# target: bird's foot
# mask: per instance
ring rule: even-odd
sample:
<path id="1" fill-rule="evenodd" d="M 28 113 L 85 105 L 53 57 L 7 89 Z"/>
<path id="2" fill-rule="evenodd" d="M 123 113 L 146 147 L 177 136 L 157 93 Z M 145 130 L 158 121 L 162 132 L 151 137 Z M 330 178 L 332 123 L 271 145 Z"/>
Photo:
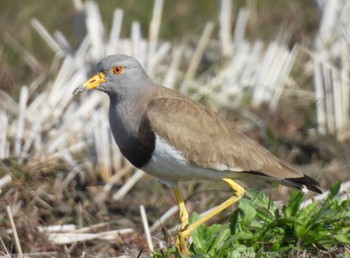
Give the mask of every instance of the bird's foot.
<path id="1" fill-rule="evenodd" d="M 181 254 L 188 256 L 192 255 L 191 254 L 188 249 L 187 247 L 188 243 L 187 242 L 190 235 L 190 232 L 187 230 L 182 230 L 177 234 L 175 242 L 175 247 L 177 251 Z"/>

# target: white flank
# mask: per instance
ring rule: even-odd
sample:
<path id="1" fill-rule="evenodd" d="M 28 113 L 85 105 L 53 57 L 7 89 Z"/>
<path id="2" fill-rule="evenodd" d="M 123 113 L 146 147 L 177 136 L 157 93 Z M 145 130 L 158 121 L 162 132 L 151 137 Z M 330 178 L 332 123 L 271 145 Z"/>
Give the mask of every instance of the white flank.
<path id="1" fill-rule="evenodd" d="M 301 191 L 305 194 L 308 194 L 309 191 L 305 185 L 302 185 Z"/>
<path id="2" fill-rule="evenodd" d="M 182 153 L 166 142 L 167 141 L 156 134 L 156 145 L 153 154 L 152 158 L 148 164 L 141 169 L 150 174 L 163 180 L 167 184 L 173 185 L 171 182 L 183 181 L 196 180 L 219 180 L 226 176 L 233 177 L 239 177 L 237 176 L 231 176 L 235 173 L 231 169 L 226 166 L 218 165 L 219 170 L 212 169 L 208 169 L 192 166 L 185 158 Z"/>

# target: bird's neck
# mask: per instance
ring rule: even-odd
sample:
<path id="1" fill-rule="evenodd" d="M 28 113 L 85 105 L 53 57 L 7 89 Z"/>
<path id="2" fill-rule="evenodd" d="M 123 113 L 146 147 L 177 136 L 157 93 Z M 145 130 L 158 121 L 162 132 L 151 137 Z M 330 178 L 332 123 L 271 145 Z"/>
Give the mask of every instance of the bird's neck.
<path id="1" fill-rule="evenodd" d="M 142 116 L 141 112 L 145 109 L 144 100 L 145 94 L 141 96 L 135 94 L 133 98 L 121 98 L 115 95 L 109 95 L 110 99 L 109 118 L 110 125 L 113 132 L 118 132 L 118 135 L 114 135 L 116 141 L 123 141 L 133 137 L 137 136 Z"/>
<path id="2" fill-rule="evenodd" d="M 135 166 L 140 168 L 149 162 L 154 149 L 154 142 L 155 144 L 154 134 L 150 131 L 141 133 L 141 136 L 146 135 L 151 137 L 140 137 L 140 128 L 145 107 L 143 99 L 126 102 L 110 95 L 110 101 L 109 120 L 113 135 L 114 138 L 122 154 Z"/>
<path id="3" fill-rule="evenodd" d="M 125 98 L 120 98 L 117 96 L 113 95 L 109 95 L 110 99 L 109 118 L 112 129 L 117 126 L 118 127 L 118 131 L 125 131 L 131 133 L 134 131 L 133 128 L 136 128 L 138 122 L 136 117 L 135 114 L 134 116 L 137 105 L 136 106 L 137 101 L 130 101 L 129 99 Z"/>

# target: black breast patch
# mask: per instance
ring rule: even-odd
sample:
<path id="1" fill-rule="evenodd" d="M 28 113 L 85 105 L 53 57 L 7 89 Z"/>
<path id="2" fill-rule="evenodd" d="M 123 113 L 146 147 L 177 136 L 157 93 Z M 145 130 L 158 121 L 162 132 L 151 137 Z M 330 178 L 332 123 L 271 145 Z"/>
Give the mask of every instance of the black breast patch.
<path id="1" fill-rule="evenodd" d="M 122 153 L 135 167 L 140 168 L 146 165 L 151 160 L 155 147 L 155 143 L 156 139 L 155 134 L 151 129 L 150 123 L 146 116 L 143 116 L 140 125 L 137 137 L 132 137 L 129 140 L 129 144 L 122 147 L 120 149 Z"/>

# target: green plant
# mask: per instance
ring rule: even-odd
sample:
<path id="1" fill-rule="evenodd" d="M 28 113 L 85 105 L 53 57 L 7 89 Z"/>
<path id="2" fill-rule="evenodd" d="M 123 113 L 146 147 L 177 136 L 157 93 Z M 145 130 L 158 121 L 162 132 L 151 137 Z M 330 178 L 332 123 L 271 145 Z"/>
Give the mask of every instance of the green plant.
<path id="1" fill-rule="evenodd" d="M 340 200 L 334 199 L 340 188 L 340 181 L 331 186 L 329 197 L 323 202 L 315 202 L 301 210 L 301 204 L 304 198 L 303 192 L 292 191 L 288 204 L 279 209 L 274 204 L 265 194 L 248 191 L 245 198 L 240 201 L 237 208 L 231 216 L 229 224 L 223 225 L 215 224 L 208 227 L 202 224 L 192 235 L 192 241 L 190 249 L 194 257 L 274 257 L 297 256 L 300 252 L 313 256 L 321 252 L 332 253 L 337 253 L 343 248 L 350 248 L 350 199 Z M 175 249 L 169 249 L 168 254 L 176 255 Z M 192 221 L 196 220 L 198 215 L 191 216 Z M 159 253 L 153 257 L 163 257 Z"/>

